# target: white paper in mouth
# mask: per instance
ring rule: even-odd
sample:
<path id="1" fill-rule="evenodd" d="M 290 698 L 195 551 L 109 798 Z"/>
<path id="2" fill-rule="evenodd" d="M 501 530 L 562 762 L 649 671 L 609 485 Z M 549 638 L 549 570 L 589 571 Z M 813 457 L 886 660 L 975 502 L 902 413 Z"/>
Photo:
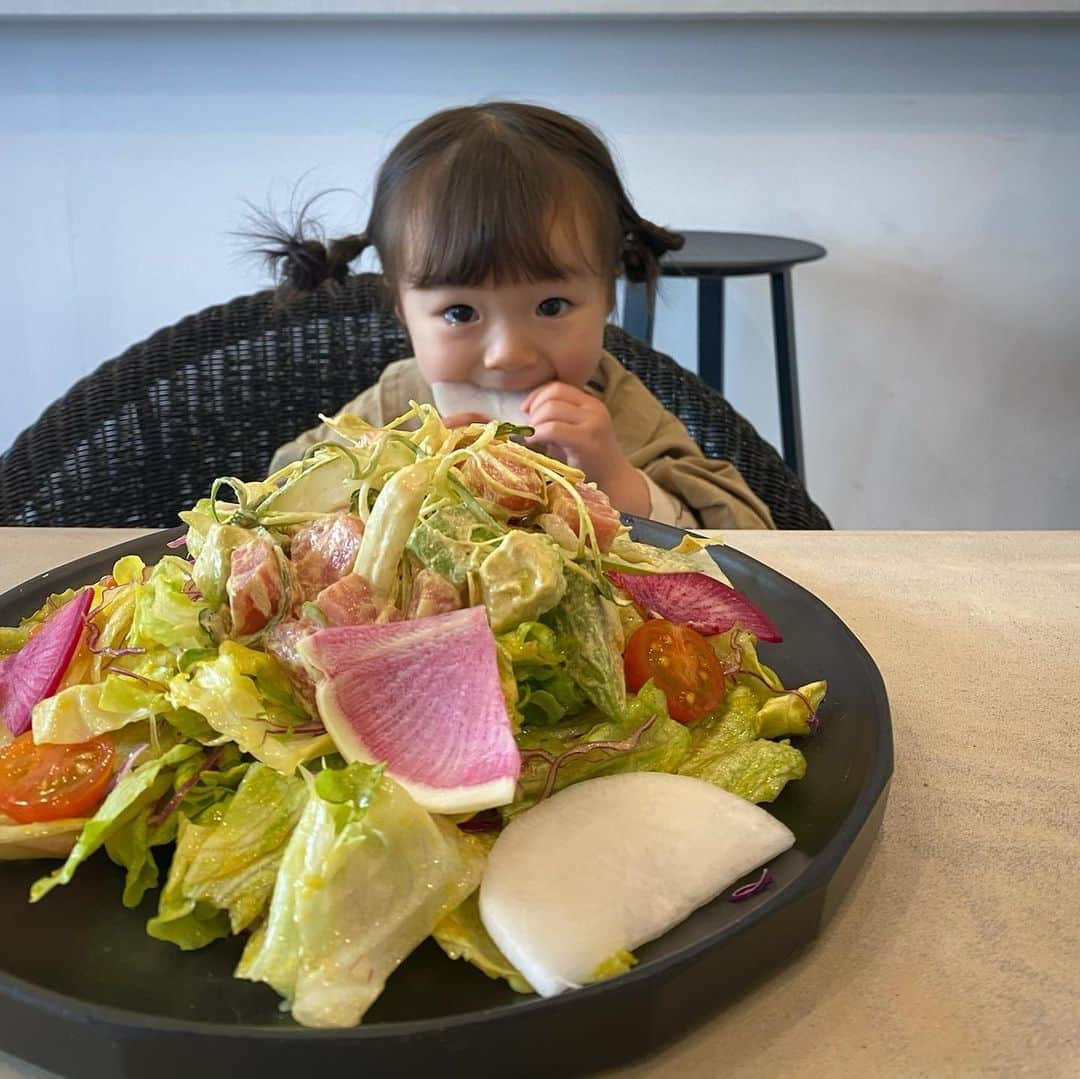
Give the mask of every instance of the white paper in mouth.
<path id="1" fill-rule="evenodd" d="M 438 382 L 432 384 L 432 395 L 437 409 L 443 417 L 465 412 L 477 412 L 489 418 L 520 425 L 532 426 L 530 419 L 522 410 L 521 405 L 533 390 L 501 390 L 489 389 L 466 382 Z"/>

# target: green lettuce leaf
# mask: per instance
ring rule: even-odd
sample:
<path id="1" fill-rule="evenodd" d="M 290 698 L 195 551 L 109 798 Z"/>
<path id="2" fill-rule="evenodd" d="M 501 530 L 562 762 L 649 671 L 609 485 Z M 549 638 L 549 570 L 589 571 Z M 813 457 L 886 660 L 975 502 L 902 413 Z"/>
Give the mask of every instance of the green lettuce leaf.
<path id="1" fill-rule="evenodd" d="M 621 715 L 626 701 L 626 696 L 621 649 L 621 633 L 617 618 L 590 582 L 573 571 L 566 575 L 567 588 L 564 597 L 556 607 L 543 616 L 542 621 L 553 629 L 557 646 L 567 658 L 567 672 L 593 703 L 607 716 L 613 718 Z"/>
<path id="2" fill-rule="evenodd" d="M 0 627 L 0 658 L 18 652 L 28 640 L 33 630 L 74 597 L 76 590 L 69 588 L 59 593 L 51 594 L 37 610 L 27 617 L 22 619 L 17 627 Z"/>
<path id="3" fill-rule="evenodd" d="M 139 765 L 119 781 L 93 816 L 85 824 L 79 837 L 63 865 L 51 874 L 36 881 L 30 889 L 30 902 L 37 902 L 57 885 L 69 883 L 79 865 L 97 850 L 109 837 L 150 804 L 156 803 L 170 788 L 172 776 L 170 770 L 202 751 L 201 747 L 186 742 L 173 747 L 159 757 Z"/>
<path id="4" fill-rule="evenodd" d="M 113 710 L 103 707 L 102 702 L 104 683 L 74 685 L 37 703 L 32 710 L 32 725 L 36 742 L 71 744 L 87 741 L 100 735 L 149 718 L 153 715 L 152 703 L 141 701 L 133 709 Z M 138 684 L 127 680 L 131 685 L 143 689 Z M 142 694 L 152 698 L 154 694 L 146 694 L 144 689 Z M 116 681 L 125 681 L 117 676 Z"/>
<path id="5" fill-rule="evenodd" d="M 157 887 L 159 879 L 159 869 L 151 848 L 154 844 L 151 838 L 151 819 L 156 807 L 150 804 L 105 839 L 105 849 L 111 860 L 126 869 L 122 902 L 125 907 L 133 908 L 138 906 L 146 892 Z M 163 836 L 158 840 L 159 844 L 175 838 L 176 826 L 171 824 L 168 837 Z"/>
<path id="6" fill-rule="evenodd" d="M 514 991 L 520 993 L 533 993 L 533 988 L 524 977 L 509 961 L 491 938 L 482 921 L 479 910 L 478 891 L 474 892 L 457 907 L 448 913 L 437 923 L 432 932 L 432 936 L 446 954 L 452 959 L 463 959 L 480 969 L 487 976 L 494 979 L 504 978 Z"/>
<path id="7" fill-rule="evenodd" d="M 525 725 L 551 724 L 582 711 L 588 703 L 587 697 L 567 671 L 567 658 L 557 646 L 554 631 L 542 623 L 530 621 L 519 624 L 514 630 L 497 637 L 496 642 L 501 653 L 511 665 L 516 688 L 516 705 Z"/>
<path id="8" fill-rule="evenodd" d="M 727 633 L 710 638 L 710 643 L 726 670 L 736 670 L 735 683 L 748 689 L 755 697 L 762 712 L 759 735 L 768 738 L 808 734 L 811 730 L 812 716 L 827 692 L 827 682 L 817 681 L 792 690 L 785 688 L 775 671 L 760 662 L 753 635 L 735 627 Z"/>
<path id="9" fill-rule="evenodd" d="M 129 909 L 138 906 L 147 891 L 158 887 L 159 869 L 152 848 L 172 843 L 176 838 L 181 817 L 195 817 L 217 803 L 232 797 L 234 790 L 249 767 L 249 762 L 242 760 L 235 746 L 229 745 L 207 753 L 193 755 L 180 763 L 172 773 L 170 788 L 164 791 L 157 803 L 152 802 L 107 837 L 104 846 L 111 860 L 127 869 L 122 902 Z M 159 809 L 160 802 L 167 804 Z"/>
<path id="10" fill-rule="evenodd" d="M 174 858 L 157 917 L 148 924 L 149 935 L 174 942 L 183 948 L 192 947 L 191 939 L 202 940 L 208 923 L 217 924 L 210 916 L 211 909 L 227 914 L 227 925 L 235 934 L 249 928 L 267 910 L 283 854 L 308 798 L 305 782 L 299 776 L 287 777 L 258 762 L 248 768 L 234 796 L 202 810 L 197 819 L 199 828 L 188 841 L 191 848 L 179 862 Z M 197 924 L 194 937 L 190 923 L 193 918 Z"/>
<path id="11" fill-rule="evenodd" d="M 215 659 L 195 663 L 188 670 L 173 677 L 168 686 L 168 701 L 174 709 L 186 709 L 203 717 L 218 734 L 235 741 L 241 749 L 286 775 L 291 775 L 302 762 L 335 751 L 330 735 L 295 735 L 274 730 L 293 722 L 277 702 L 264 696 L 256 679 L 251 657 L 262 655 L 235 642 L 225 641 Z M 268 666 L 272 657 L 266 656 L 265 660 Z"/>
<path id="12" fill-rule="evenodd" d="M 535 992 L 524 977 L 509 961 L 494 942 L 483 923 L 479 911 L 479 890 L 472 892 L 461 904 L 443 916 L 432 930 L 432 937 L 451 959 L 464 959 L 492 979 L 504 978 L 513 990 L 520 993 Z M 476 860 L 478 873 L 482 874 L 489 853 L 497 837 L 495 831 L 461 834 L 462 849 L 470 859 Z"/>
<path id="13" fill-rule="evenodd" d="M 432 817 L 376 767 L 355 763 L 342 770 L 323 771 L 313 782 L 311 796 L 285 852 L 265 926 L 250 939 L 236 975 L 267 982 L 286 998 L 297 1022 L 313 1027 L 349 1027 L 358 1023 L 394 969 L 478 884 L 477 862 L 464 855 L 458 830 L 444 819 Z"/>
<path id="14" fill-rule="evenodd" d="M 818 681 L 798 687 L 796 693 L 779 693 L 772 696 L 762 704 L 759 713 L 761 737 L 768 738 L 809 734 L 811 730 L 811 718 L 824 697 L 827 686 L 826 681 Z"/>
<path id="15" fill-rule="evenodd" d="M 807 764 L 801 752 L 788 743 L 768 740 L 787 735 L 809 734 L 811 717 L 825 694 L 825 682 L 811 683 L 795 692 L 785 690 L 775 672 L 760 663 L 752 637 L 738 629 L 712 639 L 713 645 L 726 669 L 738 668 L 733 687 L 729 689 L 720 708 L 691 727 L 691 749 L 680 766 L 679 773 L 704 779 L 754 802 L 773 801 L 789 780 L 803 778 Z"/>
<path id="16" fill-rule="evenodd" d="M 760 736 L 759 701 L 752 689 L 746 686 L 736 686 L 729 690 L 719 708 L 690 727 L 690 750 L 678 769 L 685 774 L 695 775 L 706 771 L 719 760 L 745 744 L 755 741 Z"/>
<path id="17" fill-rule="evenodd" d="M 131 646 L 152 648 L 156 646 L 185 649 L 205 647 L 211 642 L 199 623 L 199 613 L 203 605 L 182 591 L 191 581 L 189 564 L 183 559 L 170 555 L 162 558 L 153 568 L 146 583 L 136 585 L 135 611 L 128 640 Z"/>
<path id="18" fill-rule="evenodd" d="M 589 977 L 585 979 L 585 985 L 609 979 L 624 973 L 636 965 L 637 959 L 632 953 L 625 950 L 620 950 L 610 956 L 599 964 Z"/>
<path id="19" fill-rule="evenodd" d="M 515 801 L 500 810 L 504 822 L 535 804 L 546 789 L 551 793 L 570 785 L 597 776 L 636 771 L 676 772 L 688 751 L 692 737 L 686 727 L 669 717 L 663 693 L 650 680 L 635 696 L 630 696 L 619 718 L 590 724 L 581 718 L 548 727 L 537 727 L 523 732 L 516 738 L 524 760 Z M 549 780 L 553 765 L 556 769 L 554 783 Z M 595 743 L 607 744 L 589 749 Z"/>
<path id="20" fill-rule="evenodd" d="M 806 763 L 802 753 L 785 740 L 780 742 L 758 739 L 737 746 L 731 752 L 715 758 L 704 764 L 699 761 L 678 771 L 705 780 L 755 803 L 774 801 L 788 781 L 801 778 L 805 775 Z"/>
<path id="21" fill-rule="evenodd" d="M 215 807 L 198 824 L 187 818 L 179 819 L 177 842 L 168 877 L 159 901 L 158 914 L 147 922 L 147 932 L 152 938 L 174 944 L 184 950 L 198 949 L 215 940 L 229 936 L 230 930 L 228 914 L 211 903 L 195 901 L 185 893 L 184 885 L 187 869 L 197 857 L 202 846 L 213 833 L 224 812 L 224 807 Z"/>
<path id="22" fill-rule="evenodd" d="M 188 552 L 192 558 L 197 558 L 200 553 L 207 534 L 212 526 L 218 521 L 214 513 L 214 502 L 209 498 L 204 498 L 199 500 L 192 509 L 179 512 L 178 517 L 189 526 L 185 537 Z"/>

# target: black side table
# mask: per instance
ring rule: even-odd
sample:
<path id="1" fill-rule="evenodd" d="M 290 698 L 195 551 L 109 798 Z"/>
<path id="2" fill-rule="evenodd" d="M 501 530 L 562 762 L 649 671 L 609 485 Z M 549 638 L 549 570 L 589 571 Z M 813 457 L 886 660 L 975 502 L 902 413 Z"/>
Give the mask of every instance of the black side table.
<path id="1" fill-rule="evenodd" d="M 699 374 L 703 381 L 723 392 L 724 321 L 724 278 L 768 274 L 770 279 L 783 456 L 787 465 L 804 481 L 803 450 L 797 379 L 791 275 L 793 265 L 822 258 L 827 251 L 816 243 L 782 237 L 744 233 L 686 231 L 683 250 L 667 253 L 661 261 L 663 276 L 698 278 Z M 622 322 L 624 330 L 651 344 L 654 312 L 643 285 L 627 285 Z"/>

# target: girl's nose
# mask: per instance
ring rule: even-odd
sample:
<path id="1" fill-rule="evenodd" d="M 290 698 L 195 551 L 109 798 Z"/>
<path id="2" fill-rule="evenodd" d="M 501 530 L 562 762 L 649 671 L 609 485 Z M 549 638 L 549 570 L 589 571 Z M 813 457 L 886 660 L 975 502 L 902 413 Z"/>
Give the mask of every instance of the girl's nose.
<path id="1" fill-rule="evenodd" d="M 498 334 L 489 343 L 484 355 L 484 364 L 489 370 L 505 370 L 523 366 L 529 366 L 534 360 L 534 348 L 526 335 L 511 330 Z"/>

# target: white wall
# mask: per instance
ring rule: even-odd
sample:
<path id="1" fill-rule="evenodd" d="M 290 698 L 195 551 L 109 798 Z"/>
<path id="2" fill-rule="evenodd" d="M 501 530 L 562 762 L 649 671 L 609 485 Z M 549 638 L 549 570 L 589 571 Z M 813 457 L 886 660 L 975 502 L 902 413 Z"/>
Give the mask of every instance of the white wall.
<path id="1" fill-rule="evenodd" d="M 543 101 L 593 120 L 614 141 L 640 209 L 660 221 L 685 227 L 777 232 L 820 241 L 830 255 L 795 272 L 796 317 L 809 488 L 839 527 L 1080 528 L 1080 313 L 1080 206 L 1080 21 L 833 22 L 716 20 L 699 22 L 315 23 L 0 23 L 0 307 L 6 392 L 0 402 L 0 444 L 4 445 L 74 379 L 163 324 L 265 283 L 259 268 L 239 260 L 229 233 L 242 221 L 242 199 L 285 201 L 298 178 L 306 191 L 341 185 L 354 191 L 328 203 L 330 228 L 362 225 L 373 168 L 411 123 L 447 104 L 505 95 Z M 777 440 L 767 282 L 749 278 L 729 285 L 728 396 L 771 439 Z M 692 297 L 671 286 L 675 311 L 662 318 L 657 342 L 693 364 Z"/>

